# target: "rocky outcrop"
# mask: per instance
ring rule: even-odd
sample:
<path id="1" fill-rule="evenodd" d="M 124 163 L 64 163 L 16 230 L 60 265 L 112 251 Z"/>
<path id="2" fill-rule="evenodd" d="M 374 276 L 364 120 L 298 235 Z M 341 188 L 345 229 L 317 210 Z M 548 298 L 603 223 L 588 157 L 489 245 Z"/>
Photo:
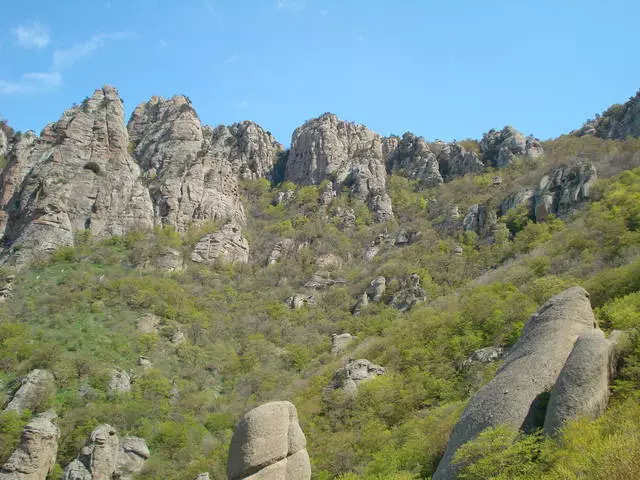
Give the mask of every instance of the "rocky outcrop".
<path id="1" fill-rule="evenodd" d="M 386 373 L 386 369 L 365 359 L 349 359 L 348 363 L 342 368 L 336 370 L 327 388 L 327 391 L 336 390 L 340 390 L 349 395 L 357 395 L 358 385 Z"/>
<path id="2" fill-rule="evenodd" d="M 345 350 L 350 343 L 354 341 L 357 337 L 349 333 L 335 334 L 335 333 L 331 335 L 331 353 L 336 354 L 341 352 Z"/>
<path id="3" fill-rule="evenodd" d="M 315 297 L 310 295 L 300 294 L 295 294 L 285 299 L 285 304 L 290 308 L 296 310 L 308 305 L 312 305 L 316 303 Z"/>
<path id="4" fill-rule="evenodd" d="M 116 396 L 125 394 L 131 392 L 131 377 L 126 371 L 118 369 L 112 369 L 111 374 L 107 388 L 108 394 Z"/>
<path id="5" fill-rule="evenodd" d="M 383 222 L 393 217 L 391 201 L 386 191 L 386 173 L 381 137 L 363 126 L 339 120 L 334 114 L 325 114 L 318 118 L 307 122 L 296 130 L 293 135 L 286 170 L 286 179 L 301 185 L 317 185 L 328 179 L 333 181 L 337 189 L 348 187 L 353 197 L 366 203 L 374 214 L 377 220 Z"/>
<path id="6" fill-rule="evenodd" d="M 626 103 L 613 105 L 601 115 L 597 115 L 595 119 L 587 121 L 582 128 L 571 133 L 577 136 L 592 135 L 606 139 L 613 139 L 620 140 L 630 137 L 640 137 L 640 89 L 636 95 L 630 98 Z"/>
<path id="7" fill-rule="evenodd" d="M 113 427 L 107 424 L 102 424 L 94 429 L 77 459 L 73 461 L 65 468 L 63 480 L 110 480 L 114 479 L 131 480 L 135 474 L 141 472 L 150 456 L 150 452 L 144 439 L 136 437 L 126 437 L 119 439 L 117 432 Z"/>
<path id="8" fill-rule="evenodd" d="M 455 142 L 451 143 L 445 143 L 440 141 L 432 144 L 432 149 L 437 157 L 441 175 L 444 181 L 449 181 L 457 177 L 472 173 L 477 173 L 482 172 L 485 168 L 484 164 L 476 153 L 466 151 L 463 146 Z"/>
<path id="9" fill-rule="evenodd" d="M 501 347 L 497 347 L 491 346 L 485 348 L 474 351 L 464 362 L 464 366 L 468 366 L 475 363 L 479 363 L 484 364 L 494 362 L 499 360 L 503 357 L 504 353 L 504 349 Z"/>
<path id="10" fill-rule="evenodd" d="M 283 258 L 291 254 L 294 250 L 294 240 L 286 238 L 277 242 L 272 249 L 267 259 L 267 265 L 272 265 L 277 263 Z"/>
<path id="11" fill-rule="evenodd" d="M 192 262 L 201 263 L 207 265 L 219 262 L 232 263 L 248 263 L 249 259 L 249 245 L 247 240 L 242 234 L 241 227 L 235 224 L 230 223 L 223 226 L 219 231 L 205 235 L 195 245 L 191 255 Z"/>
<path id="12" fill-rule="evenodd" d="M 55 415 L 47 413 L 35 417 L 24 427 L 19 446 L 12 454 L 5 464 L 0 467 L 0 480 L 45 480 L 52 471 L 55 465 L 60 434 L 59 429 L 52 422 Z"/>
<path id="13" fill-rule="evenodd" d="M 571 165 L 558 167 L 541 179 L 534 200 L 534 217 L 537 222 L 543 221 L 551 214 L 561 217 L 565 216 L 575 210 L 582 203 L 590 199 L 591 189 L 597 179 L 596 167 L 589 163 L 578 161 Z"/>
<path id="14" fill-rule="evenodd" d="M 9 146 L 9 139 L 6 133 L 3 128 L 0 127 L 0 157 L 6 157 Z"/>
<path id="15" fill-rule="evenodd" d="M 419 275 L 414 273 L 400 279 L 400 289 L 393 296 L 390 302 L 391 306 L 403 312 L 409 310 L 418 303 L 423 303 L 426 299 L 426 293 L 422 287 L 421 287 Z"/>
<path id="16" fill-rule="evenodd" d="M 299 425 L 295 405 L 283 401 L 264 404 L 250 411 L 242 417 L 236 428 L 231 441 L 227 471 L 229 480 L 240 480 L 244 479 L 259 480 L 277 479 L 284 480 L 308 480 L 311 476 L 310 460 L 306 448 L 306 439 Z"/>
<path id="17" fill-rule="evenodd" d="M 500 216 L 505 215 L 510 210 L 517 208 L 522 205 L 523 205 L 527 212 L 533 212 L 533 208 L 535 193 L 535 189 L 527 189 L 521 188 L 512 193 L 503 200 L 500 204 Z"/>
<path id="18" fill-rule="evenodd" d="M 382 275 L 373 279 L 368 287 L 359 298 L 357 303 L 351 312 L 355 315 L 360 314 L 361 309 L 370 303 L 376 303 L 381 300 L 386 290 L 386 279 Z"/>
<path id="19" fill-rule="evenodd" d="M 588 293 L 580 287 L 572 287 L 557 295 L 544 304 L 531 318 L 526 325 L 520 338 L 509 352 L 494 378 L 477 392 L 468 404 L 452 433 L 445 453 L 433 477 L 434 480 L 454 479 L 458 466 L 453 464 L 454 454 L 461 445 L 473 439 L 483 430 L 503 424 L 528 431 L 541 426 L 544 421 L 544 399 L 555 384 L 579 336 L 594 329 L 595 318 L 590 305 Z"/>
<path id="20" fill-rule="evenodd" d="M 463 220 L 462 225 L 464 230 L 474 232 L 481 238 L 485 239 L 491 237 L 497 222 L 497 215 L 494 210 L 484 205 L 474 204 L 469 207 L 467 214 Z"/>
<path id="21" fill-rule="evenodd" d="M 480 148 L 486 163 L 497 168 L 504 168 L 510 165 L 517 156 L 535 158 L 544 154 L 543 148 L 539 140 L 531 136 L 526 137 L 517 130 L 510 126 L 506 126 L 501 131 L 491 130 L 485 134 L 480 142 Z"/>
<path id="22" fill-rule="evenodd" d="M 334 278 L 331 272 L 319 271 L 314 273 L 310 279 L 306 282 L 304 286 L 308 288 L 319 290 L 326 289 L 335 285 L 340 284 L 346 284 L 345 280 L 338 278 Z"/>
<path id="23" fill-rule="evenodd" d="M 54 394 L 56 389 L 56 383 L 53 375 L 50 371 L 42 369 L 34 369 L 21 380 L 21 385 L 12 398 L 6 406 L 5 411 L 15 411 L 20 413 L 27 409 L 34 412 L 38 410 L 43 401 Z"/>
<path id="24" fill-rule="evenodd" d="M 418 137 L 411 133 L 407 132 L 401 138 L 385 139 L 385 144 L 384 146 L 388 153 L 387 166 L 389 173 L 398 174 L 413 180 L 418 180 L 421 186 L 429 188 L 443 183 L 443 179 L 440 171 L 438 160 L 425 141 L 423 137 Z"/>
<path id="25" fill-rule="evenodd" d="M 603 413 L 607 405 L 609 394 L 609 382 L 613 375 L 615 369 L 614 358 L 614 344 L 607 339 L 601 330 L 596 329 L 581 335 L 576 342 L 565 364 L 551 393 L 546 413 L 544 425 L 545 433 L 555 434 L 566 421 L 579 417 L 597 418 Z"/>
<path id="26" fill-rule="evenodd" d="M 127 151 L 129 139 L 123 120 L 124 108 L 116 90 L 108 86 L 98 90 L 81 104 L 65 112 L 59 121 L 45 128 L 24 165 L 33 165 L 19 189 L 15 189 L 12 200 L 7 208 L 8 217 L 5 232 L 3 262 L 19 268 L 43 253 L 48 253 L 61 246 L 74 245 L 74 231 L 89 230 L 93 237 L 101 238 L 123 234 L 133 229 L 149 228 L 153 226 L 153 210 L 148 191 L 139 180 L 140 170 Z"/>

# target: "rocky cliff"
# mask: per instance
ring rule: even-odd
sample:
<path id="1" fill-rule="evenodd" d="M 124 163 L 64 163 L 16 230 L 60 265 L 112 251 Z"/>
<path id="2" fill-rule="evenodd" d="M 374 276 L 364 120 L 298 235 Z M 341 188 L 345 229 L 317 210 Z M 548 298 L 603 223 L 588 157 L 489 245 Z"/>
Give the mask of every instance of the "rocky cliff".
<path id="1" fill-rule="evenodd" d="M 571 133 L 577 136 L 592 135 L 606 139 L 623 139 L 627 137 L 640 137 L 640 90 L 624 104 L 615 104 L 608 108 L 602 115 L 598 115 L 593 119 L 588 121 L 579 129 Z"/>

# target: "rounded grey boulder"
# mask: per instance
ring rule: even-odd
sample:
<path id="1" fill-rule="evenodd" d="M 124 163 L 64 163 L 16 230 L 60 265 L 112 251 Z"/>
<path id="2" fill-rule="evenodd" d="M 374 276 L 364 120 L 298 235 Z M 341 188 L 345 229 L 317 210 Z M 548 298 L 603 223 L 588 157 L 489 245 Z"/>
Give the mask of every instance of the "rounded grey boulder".
<path id="1" fill-rule="evenodd" d="M 228 480 L 266 480 L 270 479 L 289 480 L 309 480 L 311 476 L 310 460 L 306 448 L 306 439 L 299 425 L 295 406 L 289 402 L 282 401 L 267 403 L 255 408 L 244 415 L 238 424 L 231 441 L 228 464 Z"/>

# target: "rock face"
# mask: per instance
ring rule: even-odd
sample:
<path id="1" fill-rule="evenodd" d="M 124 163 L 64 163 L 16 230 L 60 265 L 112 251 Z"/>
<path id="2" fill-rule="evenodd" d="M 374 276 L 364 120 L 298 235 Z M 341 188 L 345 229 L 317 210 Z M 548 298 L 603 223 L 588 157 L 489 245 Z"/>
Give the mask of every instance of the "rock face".
<path id="1" fill-rule="evenodd" d="M 528 212 L 533 212 L 533 208 L 535 193 L 535 189 L 518 189 L 503 200 L 500 205 L 500 216 L 505 215 L 510 210 L 518 207 L 523 204 Z"/>
<path id="2" fill-rule="evenodd" d="M 439 163 L 441 175 L 446 182 L 458 177 L 471 173 L 477 173 L 482 172 L 485 168 L 484 164 L 476 153 L 466 151 L 463 146 L 457 143 L 453 143 L 435 142 L 432 147 Z"/>
<path id="3" fill-rule="evenodd" d="M 319 271 L 314 273 L 310 279 L 305 283 L 304 287 L 318 290 L 322 290 L 338 284 L 342 284 L 346 283 L 344 279 L 334 278 L 331 272 Z"/>
<path id="4" fill-rule="evenodd" d="M 334 374 L 327 388 L 330 390 L 342 389 L 347 395 L 356 395 L 359 384 L 370 380 L 378 376 L 386 374 L 386 369 L 365 359 L 354 360 L 350 359 L 348 363 L 344 367 L 337 370 Z"/>
<path id="5" fill-rule="evenodd" d="M 116 429 L 107 424 L 102 424 L 94 429 L 77 459 L 73 461 L 65 468 L 63 480 L 110 480 L 114 479 L 131 480 L 133 476 L 141 471 L 150 456 L 150 452 L 144 440 L 137 437 L 126 437 L 119 440 Z"/>
<path id="6" fill-rule="evenodd" d="M 595 167 L 588 163 L 579 161 L 569 166 L 562 166 L 553 170 L 551 174 L 544 176 L 541 180 L 534 199 L 534 214 L 536 221 L 543 221 L 551 214 L 561 217 L 566 215 L 575 209 L 583 202 L 589 200 L 591 188 L 597 179 L 597 173 Z"/>
<path id="7" fill-rule="evenodd" d="M 394 294 L 389 305 L 403 312 L 412 308 L 415 304 L 423 302 L 426 300 L 426 293 L 420 284 L 420 277 L 414 273 L 406 277 L 400 279 L 400 290 Z"/>
<path id="8" fill-rule="evenodd" d="M 357 338 L 349 333 L 344 333 L 340 334 L 331 334 L 331 353 L 335 354 L 339 353 L 347 348 L 347 346 Z"/>
<path id="9" fill-rule="evenodd" d="M 594 120 L 587 121 L 583 127 L 571 133 L 576 136 L 591 135 L 606 139 L 623 139 L 627 137 L 640 137 L 640 89 L 633 98 L 632 96 L 625 104 L 617 104 L 612 106 L 600 116 L 599 114 Z"/>
<path id="10" fill-rule="evenodd" d="M 302 294 L 295 294 L 285 299 L 285 304 L 290 308 L 296 310 L 302 308 L 307 305 L 311 305 L 315 304 L 315 297 L 313 296 Z"/>
<path id="11" fill-rule="evenodd" d="M 260 406 L 248 412 L 239 422 L 232 438 L 229 452 L 228 471 L 228 480 L 239 480 L 243 479 L 260 480 L 278 479 L 283 480 L 308 480 L 311 476 L 310 460 L 306 448 L 306 439 L 299 425 L 295 406 L 289 402 L 272 402 Z"/>
<path id="12" fill-rule="evenodd" d="M 333 180 L 336 188 L 348 187 L 354 197 L 366 203 L 374 214 L 377 220 L 383 222 L 393 217 L 391 200 L 386 191 L 386 173 L 381 137 L 363 126 L 339 120 L 334 114 L 325 114 L 318 118 L 307 122 L 296 130 L 293 135 L 286 170 L 286 179 L 301 185 L 317 185 L 327 179 Z"/>
<path id="13" fill-rule="evenodd" d="M 120 395 L 128 393 L 131 391 L 131 377 L 126 371 L 117 369 L 113 369 L 111 373 L 111 377 L 108 384 L 108 391 L 110 395 Z"/>
<path id="14" fill-rule="evenodd" d="M 5 411 L 15 411 L 20 413 L 25 410 L 37 411 L 42 401 L 47 397 L 55 392 L 56 387 L 56 383 L 53 375 L 50 371 L 41 369 L 35 369 L 22 379 L 21 385 L 5 408 Z"/>
<path id="15" fill-rule="evenodd" d="M 87 229 L 94 237 L 101 238 L 123 234 L 133 229 L 153 227 L 153 210 L 148 191 L 139 180 L 140 171 L 127 151 L 129 139 L 123 120 L 123 106 L 116 90 L 110 86 L 98 90 L 81 104 L 65 112 L 59 121 L 46 127 L 22 166 L 33 165 L 20 187 L 16 189 L 7 211 L 8 217 L 5 232 L 4 262 L 19 267 L 37 257 L 39 253 L 48 253 L 60 246 L 74 245 L 74 231 Z"/>
<path id="16" fill-rule="evenodd" d="M 195 246 L 191 255 L 191 261 L 204 264 L 212 264 L 220 261 L 228 263 L 247 263 L 249 260 L 249 245 L 247 240 L 242 234 L 241 227 L 236 224 L 228 223 L 216 232 L 208 234 L 201 238 Z"/>
<path id="17" fill-rule="evenodd" d="M 24 427 L 19 447 L 15 450 L 7 461 L 0 469 L 0 480 L 45 480 L 52 471 L 55 464 L 60 433 L 58 429 L 52 422 L 52 414 L 43 414 L 34 418 Z"/>
<path id="18" fill-rule="evenodd" d="M 530 318 L 520 338 L 509 352 L 493 380 L 480 389 L 468 404 L 453 431 L 445 453 L 433 477 L 434 480 L 454 479 L 458 467 L 452 463 L 455 452 L 463 444 L 473 439 L 486 428 L 507 424 L 526 431 L 543 425 L 539 418 L 542 399 L 554 385 L 579 336 L 594 329 L 595 321 L 587 293 L 582 287 L 572 287 L 549 300 Z"/>
<path id="19" fill-rule="evenodd" d="M 607 339 L 601 330 L 595 329 L 580 336 L 576 342 L 567 360 L 551 393 L 546 413 L 544 425 L 545 433 L 555 434 L 566 421 L 582 416 L 594 419 L 603 413 L 607 405 L 609 394 L 609 382 L 614 372 L 614 344 Z"/>
<path id="20" fill-rule="evenodd" d="M 473 231 L 481 238 L 487 238 L 491 236 L 497 223 L 497 213 L 484 205 L 474 204 L 469 207 L 467 214 L 463 220 L 462 226 L 465 231 Z"/>
<path id="21" fill-rule="evenodd" d="M 522 156 L 533 158 L 543 155 L 544 151 L 542 146 L 539 140 L 531 136 L 526 137 L 513 127 L 507 126 L 500 131 L 492 130 L 485 134 L 480 142 L 480 147 L 485 159 L 485 163 L 489 164 L 497 168 L 504 168 L 510 165 L 516 156 Z"/>
<path id="22" fill-rule="evenodd" d="M 279 241 L 275 244 L 268 257 L 267 261 L 267 265 L 272 265 L 277 263 L 281 259 L 292 253 L 294 249 L 294 240 L 286 238 Z"/>
<path id="23" fill-rule="evenodd" d="M 390 173 L 400 174 L 406 177 L 414 180 L 418 180 L 423 187 L 435 187 L 443 182 L 438 161 L 436 157 L 422 137 L 418 137 L 408 132 L 403 135 L 401 139 L 385 139 L 385 147 L 388 152 L 387 168 Z"/>

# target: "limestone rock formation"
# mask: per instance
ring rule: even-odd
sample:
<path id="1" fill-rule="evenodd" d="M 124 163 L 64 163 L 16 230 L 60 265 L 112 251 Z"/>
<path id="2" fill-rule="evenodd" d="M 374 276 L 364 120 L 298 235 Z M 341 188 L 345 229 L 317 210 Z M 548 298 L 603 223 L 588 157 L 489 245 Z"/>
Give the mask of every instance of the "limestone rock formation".
<path id="1" fill-rule="evenodd" d="M 329 391 L 340 389 L 349 395 L 356 395 L 359 384 L 370 380 L 386 373 L 386 369 L 365 359 L 349 359 L 348 363 L 342 368 L 336 370 L 327 388 Z"/>
<path id="2" fill-rule="evenodd" d="M 128 393 L 131 391 L 131 377 L 126 371 L 118 369 L 112 369 L 110 379 L 108 385 L 107 390 L 110 395 L 120 395 Z"/>
<path id="3" fill-rule="evenodd" d="M 494 378 L 477 392 L 468 404 L 452 433 L 445 453 L 433 477 L 434 480 L 454 479 L 458 466 L 453 464 L 454 454 L 461 445 L 473 439 L 484 429 L 504 424 L 527 431 L 542 425 L 541 410 L 542 397 L 553 387 L 579 336 L 593 330 L 596 321 L 589 300 L 588 294 L 582 287 L 572 287 L 555 296 L 543 305 L 531 318 L 526 325 L 520 338 L 509 352 Z"/>
<path id="4" fill-rule="evenodd" d="M 555 434 L 566 421 L 583 416 L 595 419 L 603 413 L 607 405 L 609 394 L 609 382 L 614 372 L 614 344 L 607 339 L 601 330 L 595 329 L 581 335 L 576 342 L 565 364 L 551 393 L 546 413 L 544 425 L 545 433 Z"/>
<path id="5" fill-rule="evenodd" d="M 48 253 L 61 246 L 74 245 L 74 231 L 87 229 L 94 237 L 101 238 L 123 234 L 133 229 L 153 227 L 153 211 L 148 191 L 139 180 L 140 170 L 127 151 L 129 139 L 123 120 L 124 111 L 122 103 L 115 88 L 107 86 L 98 90 L 81 104 L 65 112 L 59 121 L 46 127 L 28 155 L 22 166 L 33 165 L 18 189 L 14 187 L 13 197 L 7 208 L 8 216 L 5 229 L 3 262 L 20 268 L 43 253 Z"/>
<path id="6" fill-rule="evenodd" d="M 241 227 L 236 224 L 228 223 L 222 227 L 219 231 L 205 235 L 196 244 L 191 255 L 191 261 L 204 264 L 212 264 L 220 261 L 228 263 L 247 263 L 249 260 L 249 245 L 247 240 L 242 234 Z"/>
<path id="7" fill-rule="evenodd" d="M 357 337 L 349 333 L 335 334 L 335 333 L 331 335 L 331 353 L 336 354 L 341 352 L 345 350 L 350 343 L 354 341 Z"/>
<path id="8" fill-rule="evenodd" d="M 378 221 L 385 221 L 393 217 L 391 201 L 386 191 L 386 173 L 381 137 L 363 126 L 339 120 L 334 114 L 325 114 L 318 118 L 307 122 L 293 133 L 286 171 L 286 179 L 301 185 L 317 185 L 327 179 L 333 180 L 336 188 L 348 187 L 355 198 L 364 201 L 369 207 Z"/>
<path id="9" fill-rule="evenodd" d="M 338 278 L 334 277 L 331 272 L 319 271 L 314 273 L 310 279 L 306 282 L 304 286 L 308 288 L 319 290 L 326 289 L 337 284 L 342 284 L 346 283 L 345 280 Z"/>
<path id="10" fill-rule="evenodd" d="M 5 158 L 9 147 L 9 140 L 10 140 L 4 129 L 0 127 L 0 156 Z"/>
<path id="11" fill-rule="evenodd" d="M 504 168 L 510 165 L 516 156 L 523 156 L 533 158 L 543 155 L 544 151 L 542 146 L 539 140 L 531 136 L 526 137 L 517 130 L 510 126 L 506 126 L 501 131 L 491 130 L 485 134 L 480 142 L 480 147 L 485 159 L 485 163 L 489 164 L 497 168 Z"/>
<path id="12" fill-rule="evenodd" d="M 437 157 L 441 175 L 446 182 L 458 177 L 471 173 L 477 173 L 482 172 L 485 168 L 484 164 L 476 153 L 466 151 L 463 146 L 455 142 L 451 143 L 436 142 L 432 145 L 432 149 Z"/>
<path id="13" fill-rule="evenodd" d="M 520 188 L 501 201 L 500 206 L 500 216 L 505 215 L 510 210 L 518 207 L 524 205 L 527 212 L 533 212 L 533 206 L 535 194 L 535 189 L 528 189 Z"/>
<path id="14" fill-rule="evenodd" d="M 5 411 L 15 411 L 20 413 L 26 410 L 37 411 L 41 403 L 47 397 L 54 394 L 56 389 L 56 383 L 53 375 L 50 371 L 42 369 L 34 369 L 22 379 L 21 385 L 5 408 Z"/>
<path id="15" fill-rule="evenodd" d="M 396 138 L 391 146 L 389 139 L 385 139 L 385 147 L 388 152 L 387 168 L 390 173 L 399 174 L 413 180 L 418 180 L 422 186 L 427 188 L 437 186 L 443 182 L 438 161 L 435 155 L 429 148 L 424 138 L 415 136 L 414 134 L 408 132 L 403 135 L 401 139 Z"/>
<path id="16" fill-rule="evenodd" d="M 228 470 L 228 480 L 240 480 L 244 479 L 259 480 L 277 479 L 282 480 L 308 480 L 311 476 L 310 460 L 306 448 L 306 439 L 299 425 L 295 405 L 283 401 L 264 404 L 246 413 L 238 424 L 232 438 L 229 451 Z"/>
<path id="17" fill-rule="evenodd" d="M 590 197 L 591 188 L 597 179 L 597 173 L 595 167 L 591 164 L 582 161 L 578 161 L 570 165 L 558 167 L 541 179 L 534 200 L 534 216 L 537 221 L 544 221 L 550 213 L 560 217 L 567 215 L 578 207 L 582 202 L 587 201 Z"/>
<path id="18" fill-rule="evenodd" d="M 614 104 L 601 115 L 597 115 L 595 119 L 587 121 L 583 127 L 571 133 L 576 136 L 591 135 L 606 139 L 616 139 L 621 140 L 627 137 L 640 137 L 640 90 L 624 104 Z"/>
<path id="19" fill-rule="evenodd" d="M 267 259 L 267 265 L 272 265 L 276 263 L 281 259 L 292 253 L 294 249 L 294 242 L 292 239 L 286 238 L 277 242 L 272 249 Z"/>
<path id="20" fill-rule="evenodd" d="M 315 297 L 310 295 L 300 294 L 295 294 L 285 299 L 285 304 L 290 308 L 296 310 L 302 308 L 307 305 L 311 305 L 315 304 Z"/>
<path id="21" fill-rule="evenodd" d="M 65 468 L 63 480 L 109 480 L 114 479 L 131 480 L 133 476 L 141 471 L 150 456 L 150 452 L 144 439 L 136 437 L 126 437 L 119 439 L 117 432 L 113 427 L 107 424 L 102 424 L 95 428 L 80 453 L 77 459 L 73 461 Z"/>
<path id="22" fill-rule="evenodd" d="M 467 213 L 462 223 L 463 229 L 466 231 L 473 231 L 481 238 L 488 238 L 492 235 L 497 222 L 497 215 L 495 211 L 485 205 L 473 204 L 469 208 Z"/>
<path id="23" fill-rule="evenodd" d="M 391 306 L 403 312 L 408 310 L 418 303 L 423 303 L 426 299 L 426 293 L 422 287 L 421 287 L 419 275 L 414 273 L 400 279 L 400 290 L 394 294 L 390 302 Z"/>
<path id="24" fill-rule="evenodd" d="M 0 480 L 45 480 L 52 471 L 55 465 L 60 434 L 59 429 L 52 422 L 55 415 L 46 413 L 35 417 L 24 427 L 19 446 L 0 469 Z"/>

